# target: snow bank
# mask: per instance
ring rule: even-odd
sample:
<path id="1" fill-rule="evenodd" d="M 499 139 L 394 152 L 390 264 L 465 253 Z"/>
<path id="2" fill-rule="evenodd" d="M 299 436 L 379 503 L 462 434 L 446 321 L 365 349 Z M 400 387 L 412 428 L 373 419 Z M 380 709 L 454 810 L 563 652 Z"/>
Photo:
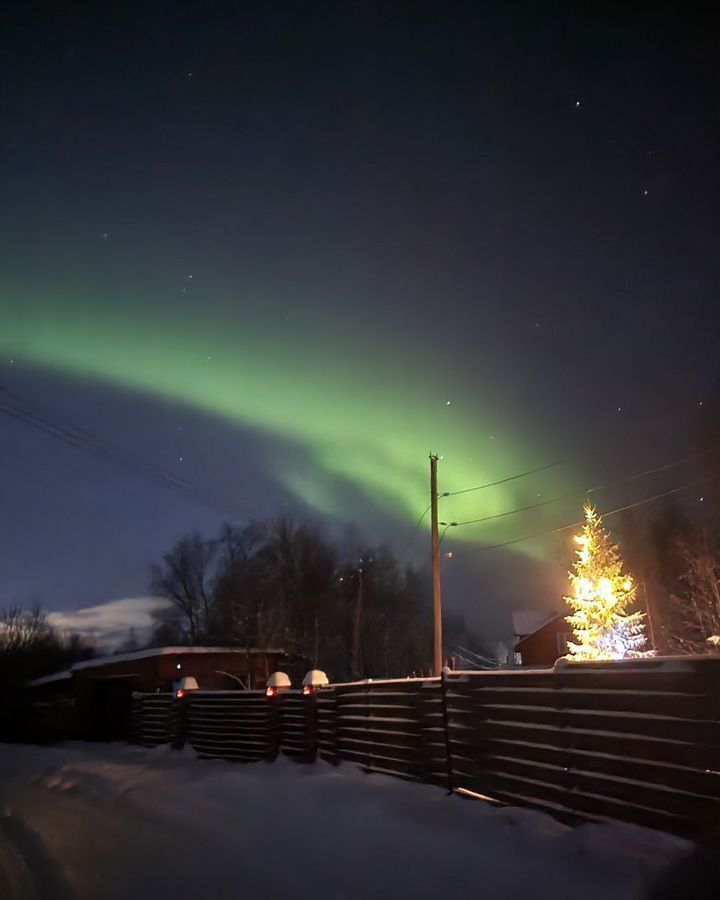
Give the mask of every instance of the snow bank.
<path id="1" fill-rule="evenodd" d="M 191 751 L 74 744 L 52 748 L 0 745 L 0 898 L 30 897 L 28 883 L 43 900 L 72 897 L 82 900 L 138 900 L 254 897 L 302 900 L 356 900 L 374 898 L 502 897 L 509 900 L 535 897 L 638 899 L 663 866 L 687 853 L 689 845 L 678 839 L 626 825 L 594 825 L 571 829 L 541 813 L 517 809 L 499 809 L 479 801 L 448 796 L 440 789 L 364 773 L 355 767 L 299 766 L 285 760 L 247 765 L 195 760 Z"/>

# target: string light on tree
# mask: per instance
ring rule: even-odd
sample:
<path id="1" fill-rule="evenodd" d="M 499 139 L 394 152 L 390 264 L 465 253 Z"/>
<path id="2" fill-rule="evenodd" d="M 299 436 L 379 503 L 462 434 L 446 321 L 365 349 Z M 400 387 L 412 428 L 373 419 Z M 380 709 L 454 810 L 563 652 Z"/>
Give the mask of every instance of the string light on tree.
<path id="1" fill-rule="evenodd" d="M 565 598 L 572 611 L 566 619 L 573 629 L 574 642 L 569 643 L 569 657 L 578 660 L 596 660 L 619 659 L 649 655 L 645 650 L 644 613 L 633 611 L 636 593 L 636 587 L 631 576 L 626 573 L 619 550 L 593 507 L 588 504 L 584 507 L 585 521 L 581 534 L 574 536 L 579 546 L 573 572 L 570 576 L 572 595 Z"/>

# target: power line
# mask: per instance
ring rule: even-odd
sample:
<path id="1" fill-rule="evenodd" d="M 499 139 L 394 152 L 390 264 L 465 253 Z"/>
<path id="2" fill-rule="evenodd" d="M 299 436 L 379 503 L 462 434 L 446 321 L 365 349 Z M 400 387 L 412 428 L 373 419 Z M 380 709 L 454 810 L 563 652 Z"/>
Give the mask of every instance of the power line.
<path id="1" fill-rule="evenodd" d="M 564 464 L 564 461 L 558 461 L 537 468 L 489 483 L 470 488 L 452 492 L 444 492 L 438 495 L 438 499 L 442 498 L 470 492 L 506 483 L 512 481 Z M 421 524 L 427 514 L 431 510 L 431 503 L 425 509 L 418 519 L 404 553 L 408 552 L 416 537 Z M 453 523 L 448 525 L 471 524 L 469 523 Z M 547 503 L 556 501 L 545 501 Z M 439 524 L 447 525 L 444 522 Z"/>
<path id="2" fill-rule="evenodd" d="M 155 464 L 107 440 L 71 423 L 49 419 L 38 406 L 0 385 L 0 392 L 11 399 L 10 407 L 0 401 L 2 412 L 31 426 L 35 427 L 85 451 L 102 455 L 122 457 L 123 461 L 150 471 L 182 487 L 192 488 L 186 481 L 166 472 Z M 18 403 L 26 409 L 17 409 Z"/>
<path id="3" fill-rule="evenodd" d="M 577 496 L 574 494 L 555 498 L 496 514 L 486 516 L 470 520 L 458 522 L 440 523 L 449 527 L 469 525 L 484 522 L 539 508 L 559 502 L 573 496 Z"/>
<path id="4" fill-rule="evenodd" d="M 720 449 L 720 442 L 707 449 L 672 462 L 651 468 L 644 471 L 584 490 L 580 490 L 558 497 L 499 513 L 460 522 L 451 522 L 447 525 L 457 527 L 480 523 L 540 508 L 582 495 L 586 495 L 633 481 L 643 477 L 673 468 L 708 455 Z"/>
<path id="5" fill-rule="evenodd" d="M 706 482 L 720 478 L 720 473 L 708 478 L 699 479 L 681 486 L 667 490 L 652 496 L 601 514 L 603 518 L 610 516 L 647 504 Z M 498 549 L 503 547 L 549 535 L 560 533 L 569 529 L 579 527 L 584 524 L 584 519 L 567 525 L 506 541 L 498 544 L 476 548 L 476 552 L 485 552 Z"/>
<path id="6" fill-rule="evenodd" d="M 238 510 L 233 507 L 207 495 L 189 483 L 162 469 L 151 462 L 83 429 L 78 428 L 70 423 L 54 421 L 39 413 L 32 411 L 38 409 L 18 395 L 0 386 L 0 392 L 11 398 L 11 404 L 0 402 L 0 414 L 40 431 L 77 449 L 110 463 L 122 466 L 137 474 L 151 478 L 165 487 L 176 491 L 208 507 L 213 508 L 233 517 L 238 517 Z"/>
<path id="7" fill-rule="evenodd" d="M 449 492 L 443 492 L 439 497 L 445 497 L 454 496 L 492 487 L 512 481 L 565 464 L 567 460 L 561 460 L 511 476 L 492 482 L 461 490 Z"/>
<path id="8" fill-rule="evenodd" d="M 657 473 L 704 457 L 720 449 L 720 442 L 710 447 L 675 461 L 658 466 L 630 476 L 588 489 L 586 493 L 591 493 L 606 489 L 617 485 L 635 480 L 648 475 Z"/>

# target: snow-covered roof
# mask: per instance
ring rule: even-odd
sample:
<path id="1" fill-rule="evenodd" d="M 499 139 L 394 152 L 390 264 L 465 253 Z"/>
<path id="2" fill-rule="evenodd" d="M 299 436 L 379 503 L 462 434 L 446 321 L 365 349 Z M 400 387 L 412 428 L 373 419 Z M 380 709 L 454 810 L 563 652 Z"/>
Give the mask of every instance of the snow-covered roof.
<path id="1" fill-rule="evenodd" d="M 208 647 L 204 646 L 177 646 L 173 647 L 152 648 L 139 651 L 100 657 L 75 663 L 69 670 L 59 672 L 28 682 L 28 686 L 37 686 L 47 683 L 68 679 L 72 677 L 73 672 L 84 669 L 104 666 L 124 662 L 130 662 L 165 655 L 216 654 L 236 654 L 240 655 L 255 654 L 268 654 L 285 655 L 285 650 L 274 648 Z"/>
<path id="2" fill-rule="evenodd" d="M 540 610 L 525 610 L 512 612 L 513 630 L 516 637 L 521 638 L 533 634 L 549 622 L 561 615 L 560 611 Z"/>
<path id="3" fill-rule="evenodd" d="M 35 679 L 27 683 L 30 686 L 39 686 L 43 684 L 55 682 L 70 679 L 72 676 L 72 670 L 65 670 Z"/>
<path id="4" fill-rule="evenodd" d="M 134 661 L 159 656 L 169 655 L 208 654 L 236 654 L 240 655 L 257 654 L 276 654 L 283 655 L 286 651 L 275 648 L 267 648 L 216 647 L 196 646 L 178 646 L 174 647 L 152 648 L 139 651 L 95 658 L 90 660 L 79 662 L 72 666 L 72 671 L 106 665 L 117 662 Z"/>

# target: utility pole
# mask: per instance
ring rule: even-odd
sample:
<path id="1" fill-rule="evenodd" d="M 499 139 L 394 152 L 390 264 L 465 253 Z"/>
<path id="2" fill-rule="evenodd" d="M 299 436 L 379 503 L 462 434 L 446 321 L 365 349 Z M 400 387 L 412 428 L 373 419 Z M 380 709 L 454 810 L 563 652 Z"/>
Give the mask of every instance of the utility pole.
<path id="1" fill-rule="evenodd" d="M 443 664 L 442 609 L 440 557 L 440 545 L 438 529 L 438 504 L 437 469 L 438 455 L 430 453 L 431 530 L 432 568 L 434 612 L 434 632 L 433 673 L 436 677 L 441 675 Z"/>
<path id="2" fill-rule="evenodd" d="M 364 575 L 362 567 L 358 567 L 356 571 L 357 583 L 356 603 L 353 624 L 352 647 L 352 659 L 351 663 L 352 677 L 358 680 L 362 674 L 361 658 L 362 652 L 362 625 L 363 605 Z"/>
<path id="3" fill-rule="evenodd" d="M 642 580 L 642 585 L 646 609 L 646 615 L 650 640 L 651 646 L 653 651 L 657 652 L 657 639 L 655 629 L 654 616 L 651 609 L 650 598 L 647 589 L 645 568 L 644 565 L 641 572 Z"/>

